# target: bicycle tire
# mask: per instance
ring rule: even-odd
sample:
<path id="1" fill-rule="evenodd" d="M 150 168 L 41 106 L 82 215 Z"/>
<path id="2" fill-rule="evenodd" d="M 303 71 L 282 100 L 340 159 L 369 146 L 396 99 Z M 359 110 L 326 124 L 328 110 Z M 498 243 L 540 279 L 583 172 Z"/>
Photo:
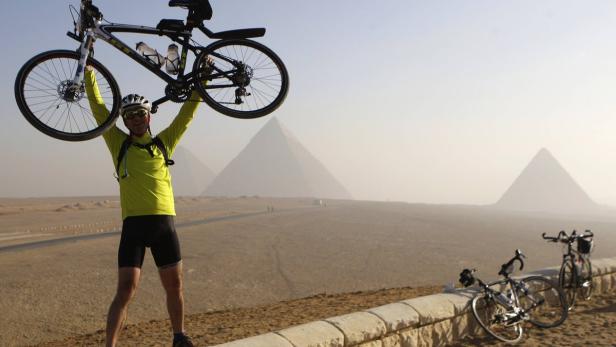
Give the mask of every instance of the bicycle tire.
<path id="1" fill-rule="evenodd" d="M 218 112 L 234 118 L 251 119 L 262 117 L 276 110 L 284 101 L 288 92 L 289 84 L 289 78 L 287 70 L 281 59 L 270 49 L 258 42 L 246 39 L 230 39 L 217 41 L 207 46 L 197 57 L 193 66 L 193 73 L 195 77 L 194 87 L 208 105 Z M 249 80 L 249 84 L 245 86 L 246 90 L 250 95 L 241 97 L 243 104 L 234 104 L 236 92 L 238 85 L 234 80 L 239 76 L 234 66 L 227 59 L 244 62 L 253 76 Z M 208 56 L 214 60 L 215 71 L 205 76 L 203 68 Z M 203 87 L 203 80 L 207 80 L 207 87 Z"/>
<path id="2" fill-rule="evenodd" d="M 548 328 L 555 327 L 563 323 L 566 319 L 568 315 L 568 310 L 566 298 L 563 290 L 550 280 L 542 276 L 530 276 L 520 280 L 522 287 L 517 290 L 518 299 L 522 308 L 528 316 L 528 321 L 535 326 L 542 328 Z"/>
<path id="3" fill-rule="evenodd" d="M 577 275 L 573 258 L 569 257 L 562 261 L 563 262 L 560 269 L 558 278 L 560 287 L 565 294 L 567 302 L 568 309 L 572 310 L 575 304 L 577 287 Z"/>
<path id="4" fill-rule="evenodd" d="M 580 267 L 580 272 L 579 277 L 580 281 L 578 281 L 578 292 L 581 297 L 585 300 L 589 300 L 592 296 L 592 292 L 594 286 L 592 278 L 592 267 L 590 259 L 585 259 L 584 257 L 580 257 L 582 264 Z"/>
<path id="5" fill-rule="evenodd" d="M 521 340 L 523 332 L 521 321 L 516 322 L 508 326 L 504 322 L 500 321 L 503 314 L 508 311 L 508 308 L 485 293 L 480 293 L 473 298 L 471 304 L 473 316 L 482 328 L 491 336 L 501 341 L 508 343 L 515 343 Z"/>
<path id="6" fill-rule="evenodd" d="M 116 81 L 109 71 L 99 62 L 92 58 L 88 58 L 88 64 L 93 66 L 98 76 L 103 77 L 99 80 L 99 89 L 102 85 L 104 90 L 102 96 L 108 110 L 111 109 L 107 118 L 100 125 L 93 117 L 83 89 L 81 89 L 77 100 L 65 100 L 65 88 L 72 79 L 76 70 L 80 56 L 78 52 L 66 50 L 54 50 L 38 54 L 25 63 L 17 74 L 14 89 L 16 101 L 21 112 L 28 122 L 41 132 L 57 139 L 68 141 L 83 141 L 97 137 L 114 125 L 119 113 L 121 99 L 120 90 Z M 75 115 L 71 110 L 74 105 L 75 109 Z M 62 130 L 57 126 L 63 123 Z M 63 109 L 57 117 L 58 110 Z M 106 82 L 105 86 L 100 81 Z"/>

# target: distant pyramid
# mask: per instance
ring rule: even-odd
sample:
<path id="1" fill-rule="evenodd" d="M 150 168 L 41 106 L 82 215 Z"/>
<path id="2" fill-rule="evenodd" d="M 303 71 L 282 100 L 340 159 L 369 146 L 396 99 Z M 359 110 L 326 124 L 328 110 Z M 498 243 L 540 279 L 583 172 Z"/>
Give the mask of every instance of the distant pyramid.
<path id="1" fill-rule="evenodd" d="M 174 165 L 170 166 L 173 188 L 175 196 L 198 196 L 212 181 L 215 175 L 210 169 L 191 152 L 187 149 L 181 146 L 177 146 L 173 154 Z"/>
<path id="2" fill-rule="evenodd" d="M 276 118 L 272 118 L 252 139 L 244 149 L 228 164 L 205 191 L 203 195 L 218 196 L 229 196 L 256 195 L 276 197 L 313 197 L 350 199 L 351 195 L 347 191 L 333 176 L 324 165 L 320 162 L 303 147 L 288 130 L 284 128 Z"/>
<path id="3" fill-rule="evenodd" d="M 522 211 L 541 211 L 563 213 L 583 213 L 596 211 L 598 206 L 575 181 L 551 154 L 547 149 L 541 149 L 495 205 L 498 208 Z"/>

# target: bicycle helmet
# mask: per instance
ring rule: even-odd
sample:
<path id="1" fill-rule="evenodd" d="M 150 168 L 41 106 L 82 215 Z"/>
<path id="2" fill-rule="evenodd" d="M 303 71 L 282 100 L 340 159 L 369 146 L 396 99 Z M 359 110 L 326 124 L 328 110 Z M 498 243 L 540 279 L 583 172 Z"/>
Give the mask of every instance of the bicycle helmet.
<path id="1" fill-rule="evenodd" d="M 143 96 L 136 94 L 129 94 L 124 97 L 121 102 L 120 113 L 122 116 L 127 111 L 132 109 L 141 108 L 146 109 L 149 113 L 152 108 L 152 104 Z"/>

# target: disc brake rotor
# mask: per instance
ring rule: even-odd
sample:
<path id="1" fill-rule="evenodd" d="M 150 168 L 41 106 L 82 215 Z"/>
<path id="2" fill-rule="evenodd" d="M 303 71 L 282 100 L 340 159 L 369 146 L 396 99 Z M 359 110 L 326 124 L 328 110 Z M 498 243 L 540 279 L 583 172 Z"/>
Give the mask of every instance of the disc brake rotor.
<path id="1" fill-rule="evenodd" d="M 60 98 L 68 102 L 79 102 L 83 97 L 85 93 L 85 85 L 78 85 L 74 84 L 71 80 L 66 80 L 59 83 L 57 87 L 57 92 Z"/>

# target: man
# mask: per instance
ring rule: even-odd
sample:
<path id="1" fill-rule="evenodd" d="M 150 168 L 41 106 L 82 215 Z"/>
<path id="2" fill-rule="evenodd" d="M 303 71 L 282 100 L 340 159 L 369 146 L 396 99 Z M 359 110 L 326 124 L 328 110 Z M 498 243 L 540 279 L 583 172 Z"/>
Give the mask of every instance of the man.
<path id="1" fill-rule="evenodd" d="M 190 347 L 194 345 L 184 331 L 184 312 L 181 253 L 174 225 L 175 208 L 170 174 L 167 166 L 177 144 L 192 120 L 201 99 L 198 93 L 193 91 L 189 100 L 184 103 L 171 125 L 159 133 L 157 137 L 160 141 L 157 145 L 150 133 L 151 103 L 141 95 L 131 94 L 123 98 L 120 113 L 126 127 L 129 131 L 128 135 L 115 125 L 102 135 L 116 165 L 117 177 L 119 182 L 123 224 L 118 253 L 118 280 L 117 291 L 108 311 L 106 333 L 106 346 L 115 346 L 122 326 L 126 318 L 128 304 L 136 292 L 139 281 L 146 248 L 150 247 L 166 294 L 166 303 L 174 335 L 173 347 Z M 107 118 L 108 112 L 99 91 L 93 67 L 87 66 L 85 75 L 87 96 L 94 116 L 99 124 Z"/>

